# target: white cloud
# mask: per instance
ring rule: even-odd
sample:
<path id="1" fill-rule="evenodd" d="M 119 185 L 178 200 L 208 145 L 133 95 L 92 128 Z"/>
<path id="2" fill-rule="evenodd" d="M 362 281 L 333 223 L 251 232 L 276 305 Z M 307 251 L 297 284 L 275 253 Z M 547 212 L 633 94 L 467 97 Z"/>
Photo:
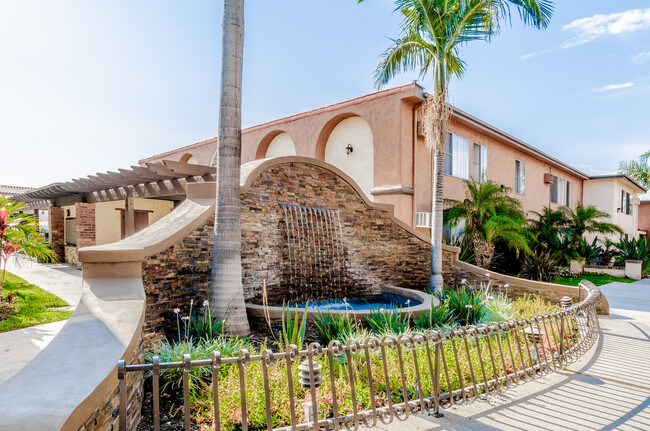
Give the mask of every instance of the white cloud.
<path id="1" fill-rule="evenodd" d="M 525 60 L 530 58 L 548 53 L 552 51 L 551 49 L 546 49 L 539 51 L 525 54 L 521 55 L 520 58 L 521 60 Z"/>
<path id="2" fill-rule="evenodd" d="M 577 46 L 591 41 L 605 35 L 616 35 L 650 28 L 650 8 L 646 9 L 635 9 L 617 13 L 613 13 L 605 15 L 596 15 L 575 20 L 563 27 L 562 31 L 570 31 L 575 33 L 574 37 L 568 41 L 562 46 L 566 48 Z"/>
<path id="3" fill-rule="evenodd" d="M 638 54 L 634 55 L 631 56 L 633 62 L 639 64 L 641 64 L 645 62 L 650 60 L 650 51 L 645 51 L 647 52 L 642 52 Z"/>
<path id="4" fill-rule="evenodd" d="M 612 84 L 599 88 L 593 90 L 596 92 L 600 92 L 616 90 L 627 88 L 634 86 L 634 82 L 625 82 L 627 83 L 619 84 Z"/>

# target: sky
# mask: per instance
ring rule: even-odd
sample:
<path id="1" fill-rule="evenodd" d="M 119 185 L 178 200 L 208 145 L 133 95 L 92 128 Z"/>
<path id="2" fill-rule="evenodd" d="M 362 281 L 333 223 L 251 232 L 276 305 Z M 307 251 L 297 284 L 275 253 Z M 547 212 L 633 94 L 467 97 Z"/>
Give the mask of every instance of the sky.
<path id="1" fill-rule="evenodd" d="M 38 186 L 135 165 L 139 159 L 216 136 L 217 131 L 223 2 L 202 0 L 183 1 L 163 0 L 56 0 L 0 0 L 0 184 Z M 542 31 L 523 26 L 515 15 L 490 42 L 473 42 L 459 48 L 468 70 L 461 78 L 451 80 L 450 101 L 461 109 L 590 174 L 614 173 L 620 160 L 635 158 L 650 148 L 650 5 L 648 1 L 558 0 L 549 28 Z M 373 92 L 373 72 L 383 52 L 399 34 L 400 19 L 391 0 L 367 0 L 360 5 L 354 0 L 246 0 L 242 126 L 246 127 Z M 416 80 L 430 90 L 432 78 L 408 71 L 394 78 L 390 87 Z"/>

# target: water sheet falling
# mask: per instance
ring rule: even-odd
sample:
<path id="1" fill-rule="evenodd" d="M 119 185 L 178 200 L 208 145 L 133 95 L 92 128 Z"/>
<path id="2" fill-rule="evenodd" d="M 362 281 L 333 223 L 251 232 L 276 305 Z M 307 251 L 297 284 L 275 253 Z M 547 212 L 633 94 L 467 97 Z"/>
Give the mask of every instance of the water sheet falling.
<path id="1" fill-rule="evenodd" d="M 285 218 L 285 230 L 287 249 L 287 278 L 291 299 L 297 299 L 303 297 L 318 299 L 340 296 L 342 292 L 342 275 L 345 270 L 342 241 L 342 232 L 339 211 L 334 209 L 320 208 L 281 204 Z"/>

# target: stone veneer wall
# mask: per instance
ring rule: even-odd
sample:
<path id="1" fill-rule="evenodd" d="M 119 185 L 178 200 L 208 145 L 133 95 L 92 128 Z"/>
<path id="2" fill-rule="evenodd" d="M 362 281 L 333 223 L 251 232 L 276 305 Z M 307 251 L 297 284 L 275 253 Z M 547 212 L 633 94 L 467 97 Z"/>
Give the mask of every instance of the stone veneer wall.
<path id="1" fill-rule="evenodd" d="M 54 258 L 59 262 L 65 262 L 65 250 L 64 252 L 65 238 L 64 225 L 65 221 L 63 208 L 59 207 L 49 207 L 49 240 L 52 250 Z"/>
<path id="2" fill-rule="evenodd" d="M 116 386 L 99 405 L 84 424 L 78 431 L 111 431 L 119 429 L 119 386 Z M 127 406 L 127 430 L 135 430 L 140 423 L 143 397 L 144 393 L 144 372 L 129 372 L 127 375 L 128 408 Z M 144 363 L 143 336 L 143 332 L 141 331 L 136 350 L 132 356 L 127 362 L 130 365 Z"/>
<path id="3" fill-rule="evenodd" d="M 368 206 L 353 187 L 336 174 L 322 167 L 300 162 L 274 165 L 263 171 L 242 194 L 241 206 L 242 234 L 242 258 L 244 293 L 247 301 L 261 302 L 264 280 L 271 303 L 280 303 L 289 297 L 285 216 L 281 204 L 334 209 L 339 210 L 346 262 L 346 280 L 345 293 L 362 295 L 377 292 L 383 284 L 428 291 L 430 244 L 393 222 L 387 211 Z M 207 298 L 212 256 L 213 220 L 211 219 L 172 247 L 147 259 L 143 264 L 143 281 L 147 298 L 145 321 L 145 344 L 168 331 L 176 332 L 176 318 L 172 310 L 178 306 L 186 316 L 193 298 L 195 310 Z M 450 277 L 453 253 L 444 252 L 443 276 Z M 294 286 L 293 296 L 300 295 L 299 289 Z"/>

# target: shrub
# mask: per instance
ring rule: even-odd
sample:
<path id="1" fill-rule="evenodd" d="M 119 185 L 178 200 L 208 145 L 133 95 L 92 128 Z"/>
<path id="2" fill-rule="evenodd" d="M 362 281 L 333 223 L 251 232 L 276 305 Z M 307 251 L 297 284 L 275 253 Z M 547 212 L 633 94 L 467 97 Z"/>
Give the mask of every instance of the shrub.
<path id="1" fill-rule="evenodd" d="M 504 295 L 498 294 L 487 296 L 487 301 L 485 304 L 485 314 L 482 320 L 484 323 L 505 321 L 514 319 L 516 315 L 514 305 L 512 301 Z"/>
<path id="2" fill-rule="evenodd" d="M 222 357 L 229 357 L 236 356 L 238 351 L 248 347 L 247 341 L 241 339 L 222 336 L 217 338 L 196 340 L 184 339 L 171 343 L 164 339 L 154 345 L 152 351 L 146 354 L 146 358 L 147 362 L 151 362 L 153 356 L 158 356 L 161 363 L 166 362 L 182 362 L 184 354 L 189 354 L 193 360 L 202 359 L 210 359 L 214 351 L 219 351 Z M 160 377 L 162 382 L 160 390 L 165 393 L 169 389 L 173 390 L 182 387 L 182 382 L 183 368 L 177 368 L 175 369 L 160 369 Z M 210 367 L 192 367 L 189 377 L 191 387 L 195 387 L 201 381 L 210 379 L 211 375 Z M 147 376 L 152 375 L 149 371 Z"/>
<path id="3" fill-rule="evenodd" d="M 388 331 L 395 333 L 401 333 L 409 328 L 409 316 L 407 313 L 403 313 L 401 307 L 398 309 L 394 308 L 389 310 L 381 309 L 372 311 L 368 316 L 364 316 L 366 321 L 373 332 L 378 334 L 382 334 Z"/>
<path id="4" fill-rule="evenodd" d="M 622 238 L 620 242 L 616 243 L 609 243 L 613 248 L 616 265 L 621 266 L 625 266 L 625 260 L 640 260 L 647 264 L 650 260 L 650 242 L 644 238 L 634 239 L 629 239 Z"/>
<path id="5" fill-rule="evenodd" d="M 544 300 L 540 296 L 527 294 L 522 297 L 516 299 L 513 304 L 516 317 L 526 317 L 549 313 L 559 310 L 558 306 Z"/>
<path id="6" fill-rule="evenodd" d="M 343 341 L 347 336 L 355 331 L 357 327 L 356 321 L 347 314 L 337 314 L 327 311 L 329 312 L 317 314 L 314 320 L 314 325 L 318 339 L 321 344 L 326 345 L 333 340 Z"/>

